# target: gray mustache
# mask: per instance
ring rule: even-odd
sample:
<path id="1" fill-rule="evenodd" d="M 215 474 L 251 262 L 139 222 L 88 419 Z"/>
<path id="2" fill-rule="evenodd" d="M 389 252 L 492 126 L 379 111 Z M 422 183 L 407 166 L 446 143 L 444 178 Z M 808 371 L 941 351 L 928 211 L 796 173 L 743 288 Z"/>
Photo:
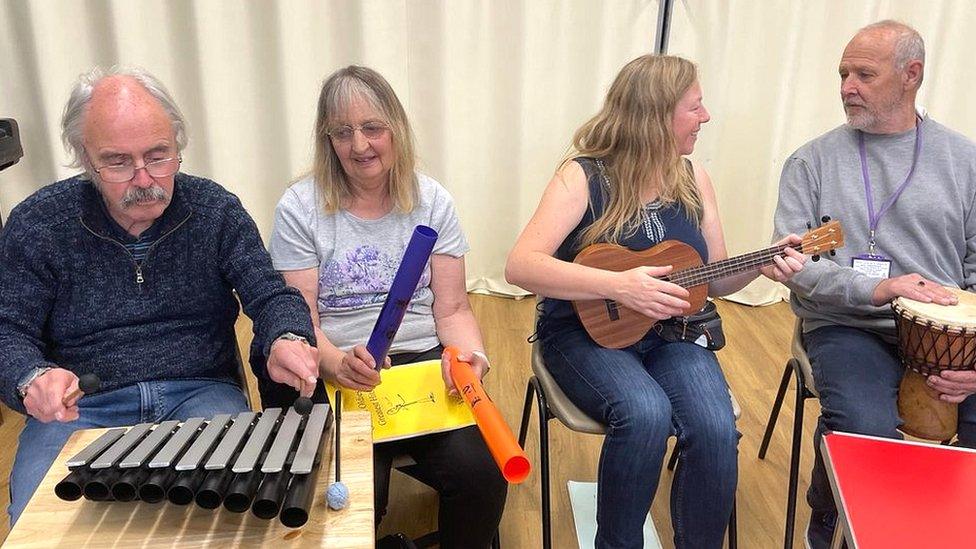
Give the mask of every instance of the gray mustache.
<path id="1" fill-rule="evenodd" d="M 119 202 L 123 210 L 139 203 L 158 201 L 168 202 L 169 196 L 167 192 L 161 187 L 155 184 L 148 188 L 130 187 Z"/>

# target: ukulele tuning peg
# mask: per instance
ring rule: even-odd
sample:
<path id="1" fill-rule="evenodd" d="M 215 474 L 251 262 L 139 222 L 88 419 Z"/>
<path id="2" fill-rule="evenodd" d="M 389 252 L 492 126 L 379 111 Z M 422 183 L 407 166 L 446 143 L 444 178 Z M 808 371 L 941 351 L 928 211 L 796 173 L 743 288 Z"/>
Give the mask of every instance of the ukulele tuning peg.
<path id="1" fill-rule="evenodd" d="M 820 255 L 813 255 L 812 257 L 811 255 L 811 260 L 814 262 L 816 262 L 820 260 Z"/>
<path id="2" fill-rule="evenodd" d="M 806 228 L 811 231 L 812 227 L 811 223 L 807 222 L 806 224 Z"/>
<path id="3" fill-rule="evenodd" d="M 826 215 L 821 218 L 822 223 L 827 223 L 831 220 L 830 216 L 829 216 Z"/>
<path id="4" fill-rule="evenodd" d="M 834 257 L 835 255 L 836 257 L 836 251 L 834 250 L 830 250 L 830 256 Z"/>

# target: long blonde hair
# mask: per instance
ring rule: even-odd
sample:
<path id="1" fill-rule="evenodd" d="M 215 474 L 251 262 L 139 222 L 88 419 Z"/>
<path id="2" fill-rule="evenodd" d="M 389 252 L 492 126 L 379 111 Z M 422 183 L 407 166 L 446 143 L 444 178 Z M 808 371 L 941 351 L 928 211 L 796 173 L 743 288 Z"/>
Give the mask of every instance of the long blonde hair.
<path id="1" fill-rule="evenodd" d="M 334 72 L 324 82 L 319 96 L 315 130 L 315 156 L 312 174 L 322 199 L 325 212 L 332 213 L 341 208 L 343 200 L 353 196 L 352 188 L 328 135 L 344 112 L 357 99 L 364 100 L 380 113 L 384 122 L 390 127 L 395 159 L 390 175 L 389 193 L 394 206 L 399 211 L 410 212 L 418 201 L 419 190 L 415 170 L 416 163 L 413 136 L 403 107 L 389 83 L 375 70 L 365 67 L 352 65 Z"/>
<path id="2" fill-rule="evenodd" d="M 579 237 L 579 247 L 602 241 L 615 242 L 634 233 L 642 218 L 641 189 L 650 183 L 657 191 L 663 204 L 679 202 L 696 225 L 700 222 L 703 207 L 693 173 L 686 165 L 678 150 L 672 127 L 675 106 L 684 94 L 697 80 L 697 68 L 688 60 L 674 56 L 645 55 L 631 61 L 621 69 L 611 86 L 601 110 L 575 132 L 573 139 L 573 155 L 602 159 L 610 183 L 605 210 Z"/>

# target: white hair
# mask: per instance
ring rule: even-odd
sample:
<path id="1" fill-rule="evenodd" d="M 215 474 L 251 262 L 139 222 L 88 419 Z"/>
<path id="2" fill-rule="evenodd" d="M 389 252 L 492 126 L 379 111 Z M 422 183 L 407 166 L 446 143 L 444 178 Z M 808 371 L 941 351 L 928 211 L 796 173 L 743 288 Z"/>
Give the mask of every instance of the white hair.
<path id="1" fill-rule="evenodd" d="M 894 49 L 894 65 L 899 70 L 903 70 L 909 61 L 918 60 L 924 65 L 925 59 L 924 41 L 918 32 L 908 25 L 891 19 L 877 22 L 866 26 L 859 31 L 876 30 L 884 30 L 896 33 Z"/>
<path id="2" fill-rule="evenodd" d="M 107 70 L 95 67 L 79 76 L 72 89 L 62 115 L 62 141 L 66 150 L 71 156 L 71 161 L 67 166 L 88 170 L 84 148 L 82 132 L 86 108 L 91 99 L 93 91 L 97 84 L 106 78 L 116 76 L 130 77 L 140 83 L 150 95 L 157 99 L 169 117 L 174 131 L 178 150 L 182 151 L 188 143 L 185 120 L 179 108 L 165 87 L 155 76 L 140 68 L 115 65 Z"/>

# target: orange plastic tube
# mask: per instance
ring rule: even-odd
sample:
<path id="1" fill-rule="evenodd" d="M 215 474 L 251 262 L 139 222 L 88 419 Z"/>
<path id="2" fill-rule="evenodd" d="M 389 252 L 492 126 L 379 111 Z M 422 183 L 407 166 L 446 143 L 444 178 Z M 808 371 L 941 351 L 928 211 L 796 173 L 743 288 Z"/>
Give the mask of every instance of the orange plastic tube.
<path id="1" fill-rule="evenodd" d="M 497 408 L 486 393 L 480 381 L 471 368 L 469 364 L 458 360 L 459 350 L 455 347 L 447 347 L 444 351 L 450 362 L 450 374 L 457 389 L 471 409 L 482 436 L 503 476 L 508 482 L 518 484 L 526 479 L 531 469 L 530 462 Z"/>

